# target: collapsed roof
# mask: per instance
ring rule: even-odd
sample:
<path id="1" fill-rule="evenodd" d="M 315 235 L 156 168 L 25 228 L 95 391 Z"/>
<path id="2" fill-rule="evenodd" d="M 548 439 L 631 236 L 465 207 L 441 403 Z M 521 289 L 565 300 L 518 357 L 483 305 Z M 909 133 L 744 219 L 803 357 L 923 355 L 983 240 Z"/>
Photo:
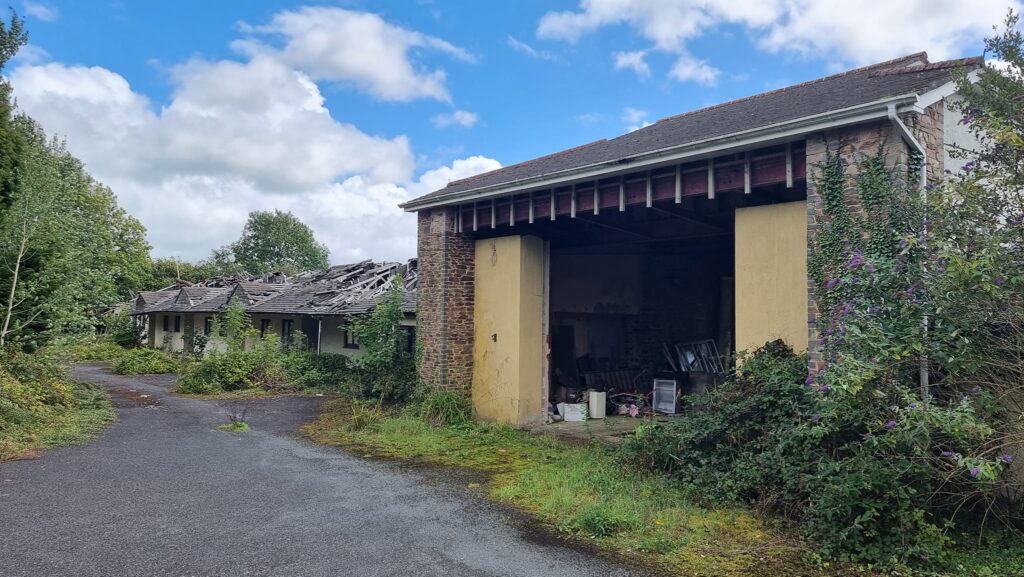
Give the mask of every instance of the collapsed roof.
<path id="1" fill-rule="evenodd" d="M 415 313 L 417 302 L 418 268 L 416 258 L 403 263 L 390 262 L 376 263 L 369 260 L 351 264 L 333 266 L 325 270 L 305 272 L 289 279 L 280 275 L 244 280 L 226 279 L 221 277 L 193 285 L 156 291 L 144 291 L 138 295 L 132 308 L 132 315 L 169 312 L 180 313 L 214 313 L 222 311 L 232 302 L 241 302 L 249 314 L 267 314 L 337 316 L 366 313 L 373 310 L 401 277 L 403 285 L 403 311 L 408 314 Z"/>

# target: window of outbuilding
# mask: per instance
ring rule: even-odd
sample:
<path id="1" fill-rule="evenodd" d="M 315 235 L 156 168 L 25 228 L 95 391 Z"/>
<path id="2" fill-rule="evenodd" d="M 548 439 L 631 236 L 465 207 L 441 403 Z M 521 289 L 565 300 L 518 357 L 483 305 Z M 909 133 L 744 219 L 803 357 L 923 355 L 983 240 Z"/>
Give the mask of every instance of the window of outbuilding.
<path id="1" fill-rule="evenodd" d="M 265 336 L 267 331 L 270 330 L 272 323 L 272 319 L 261 319 L 260 324 L 260 336 L 263 337 Z"/>
<path id="2" fill-rule="evenodd" d="M 204 322 L 204 334 L 209 335 L 213 332 L 213 317 L 205 317 Z"/>
<path id="3" fill-rule="evenodd" d="M 162 315 L 162 329 L 165 333 L 170 331 L 170 316 L 168 315 Z"/>
<path id="4" fill-rule="evenodd" d="M 181 332 L 181 316 L 177 314 L 174 318 L 174 332 Z"/>
<path id="5" fill-rule="evenodd" d="M 283 319 L 282 322 L 281 333 L 282 341 L 286 343 L 290 341 L 292 335 L 293 329 L 293 319 Z"/>
<path id="6" fill-rule="evenodd" d="M 401 328 L 405 337 L 405 344 L 406 352 L 411 354 L 415 352 L 416 340 L 416 329 L 412 326 L 402 326 Z"/>
<path id="7" fill-rule="evenodd" d="M 343 347 L 351 349 L 358 349 L 360 346 L 358 340 L 352 331 L 347 329 L 343 331 L 344 335 L 344 340 Z"/>

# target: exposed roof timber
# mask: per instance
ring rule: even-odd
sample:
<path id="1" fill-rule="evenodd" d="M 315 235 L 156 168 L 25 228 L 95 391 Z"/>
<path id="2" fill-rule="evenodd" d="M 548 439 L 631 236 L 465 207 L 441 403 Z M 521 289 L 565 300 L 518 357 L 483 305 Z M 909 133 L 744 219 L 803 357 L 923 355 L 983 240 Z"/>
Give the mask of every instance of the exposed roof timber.
<path id="1" fill-rule="evenodd" d="M 559 186 L 565 186 L 580 182 L 669 166 L 680 163 L 713 158 L 728 153 L 740 152 L 798 140 L 809 134 L 832 128 L 863 123 L 887 118 L 889 105 L 896 105 L 898 112 L 917 111 L 919 96 L 912 93 L 899 96 L 881 99 L 873 102 L 735 133 L 653 151 L 618 161 L 604 162 L 519 180 L 512 183 L 481 187 L 460 192 L 408 202 L 400 206 L 409 212 L 433 207 L 463 203 L 534 190 Z"/>

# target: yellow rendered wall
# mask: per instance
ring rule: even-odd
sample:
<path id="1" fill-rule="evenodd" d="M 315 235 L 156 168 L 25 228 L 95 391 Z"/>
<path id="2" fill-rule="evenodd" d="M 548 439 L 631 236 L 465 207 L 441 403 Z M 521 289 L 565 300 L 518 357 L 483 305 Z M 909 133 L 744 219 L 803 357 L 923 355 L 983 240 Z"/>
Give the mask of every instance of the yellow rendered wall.
<path id="1" fill-rule="evenodd" d="M 768 341 L 781 338 L 798 352 L 805 351 L 808 343 L 807 205 L 802 201 L 736 209 L 735 217 L 735 289 L 736 349 L 752 351 Z"/>
<path id="2" fill-rule="evenodd" d="M 542 414 L 543 331 L 544 291 L 544 243 L 540 238 L 528 236 L 509 236 L 477 241 L 475 251 L 474 360 L 473 366 L 472 397 L 476 416 L 481 419 L 521 426 L 540 422 Z"/>

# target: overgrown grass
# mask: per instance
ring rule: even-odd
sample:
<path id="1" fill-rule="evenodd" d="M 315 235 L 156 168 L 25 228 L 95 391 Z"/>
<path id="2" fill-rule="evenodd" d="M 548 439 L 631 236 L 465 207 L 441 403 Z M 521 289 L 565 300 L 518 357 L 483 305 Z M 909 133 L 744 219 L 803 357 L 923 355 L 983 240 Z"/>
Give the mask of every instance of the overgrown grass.
<path id="1" fill-rule="evenodd" d="M 17 418 L 0 419 L 0 461 L 33 455 L 36 451 L 46 448 L 81 444 L 90 440 L 98 432 L 116 418 L 116 413 L 106 395 L 99 386 L 76 382 L 73 386 L 73 402 L 65 407 L 55 408 L 45 413 L 38 414 L 20 413 Z"/>
<path id="2" fill-rule="evenodd" d="M 467 423 L 443 427 L 433 426 L 412 412 L 365 418 L 366 409 L 342 400 L 325 401 L 319 420 L 305 427 L 306 434 L 317 442 L 349 448 L 358 454 L 418 460 L 474 469 L 488 475 L 487 493 L 491 498 L 529 512 L 549 528 L 635 562 L 687 575 L 726 577 L 755 577 L 761 575 L 828 575 L 822 569 L 803 563 L 801 545 L 783 529 L 772 526 L 748 511 L 737 509 L 706 509 L 687 502 L 669 479 L 625 468 L 612 450 L 597 446 L 580 446 L 502 426 Z"/>

